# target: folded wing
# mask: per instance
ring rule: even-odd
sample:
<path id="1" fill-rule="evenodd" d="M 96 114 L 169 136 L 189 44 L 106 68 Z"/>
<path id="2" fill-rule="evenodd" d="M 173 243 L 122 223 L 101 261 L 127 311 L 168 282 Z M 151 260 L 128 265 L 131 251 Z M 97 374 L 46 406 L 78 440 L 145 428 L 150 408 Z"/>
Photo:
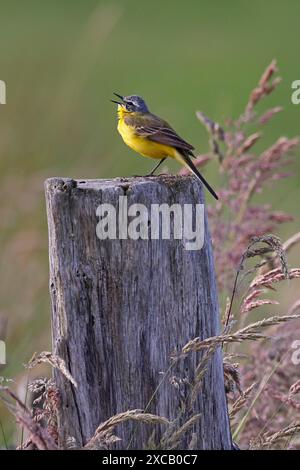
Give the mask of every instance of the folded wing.
<path id="1" fill-rule="evenodd" d="M 143 125 L 136 128 L 136 133 L 140 136 L 152 141 L 157 142 L 169 146 L 174 147 L 180 151 L 181 150 L 185 151 L 192 155 L 192 151 L 194 147 L 181 138 L 172 128 L 161 125 L 157 125 Z"/>

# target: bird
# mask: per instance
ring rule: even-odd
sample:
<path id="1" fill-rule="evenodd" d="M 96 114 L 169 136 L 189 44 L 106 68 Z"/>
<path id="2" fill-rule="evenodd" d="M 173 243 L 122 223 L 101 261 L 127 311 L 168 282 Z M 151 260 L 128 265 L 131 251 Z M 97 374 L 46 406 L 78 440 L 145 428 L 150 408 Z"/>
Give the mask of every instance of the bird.
<path id="1" fill-rule="evenodd" d="M 123 96 L 117 93 L 113 93 L 120 101 L 114 99 L 109 100 L 118 105 L 118 130 L 124 142 L 132 149 L 143 156 L 152 158 L 159 159 L 158 163 L 147 176 L 153 176 L 158 167 L 169 157 L 174 159 L 189 169 L 207 188 L 214 198 L 218 200 L 218 196 L 193 163 L 191 158 L 196 158 L 193 152 L 194 147 L 179 136 L 171 126 L 164 120 L 149 111 L 149 109 L 143 98 L 137 95 Z"/>

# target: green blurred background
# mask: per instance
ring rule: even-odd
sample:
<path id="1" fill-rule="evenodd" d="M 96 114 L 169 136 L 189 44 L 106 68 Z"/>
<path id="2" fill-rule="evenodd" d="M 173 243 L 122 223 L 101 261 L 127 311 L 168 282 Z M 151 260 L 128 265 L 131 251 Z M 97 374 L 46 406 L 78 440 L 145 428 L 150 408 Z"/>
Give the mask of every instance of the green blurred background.
<path id="1" fill-rule="evenodd" d="M 260 145 L 262 149 L 282 134 L 291 137 L 299 134 L 300 106 L 291 105 L 291 82 L 300 78 L 299 55 L 299 32 L 300 2 L 296 0 L 278 0 L 176 1 L 138 0 L 100 1 L 94 0 L 6 1 L 0 2 L 0 78 L 7 84 L 7 104 L 0 107 L 0 176 L 1 264 L 0 268 L 1 318 L 7 320 L 7 366 L 0 371 L 0 375 L 17 378 L 21 394 L 24 388 L 23 365 L 34 352 L 51 348 L 49 317 L 47 230 L 43 189 L 43 181 L 50 176 L 69 176 L 75 178 L 95 178 L 133 175 L 149 171 L 153 162 L 140 158 L 123 145 L 116 131 L 115 107 L 109 101 L 113 91 L 123 94 L 140 94 L 146 99 L 152 111 L 170 121 L 177 131 L 194 144 L 200 153 L 209 149 L 207 134 L 195 117 L 195 110 L 200 109 L 212 118 L 222 123 L 226 117 L 236 117 L 243 111 L 250 91 L 256 84 L 263 71 L 273 58 L 277 59 L 284 81 L 266 104 L 270 106 L 281 105 L 285 108 L 264 130 L 264 137 Z M 283 238 L 298 230 L 299 172 L 299 160 L 293 168 L 294 177 L 279 184 L 275 192 L 264 193 L 263 200 L 273 203 L 276 210 L 285 210 L 295 215 L 296 221 L 286 225 L 282 233 Z M 207 171 L 208 179 L 218 188 L 217 168 L 212 164 Z M 0 415 L 8 438 L 13 429 L 1 407 Z M 168 167 L 175 172 L 179 168 L 172 164 Z"/>

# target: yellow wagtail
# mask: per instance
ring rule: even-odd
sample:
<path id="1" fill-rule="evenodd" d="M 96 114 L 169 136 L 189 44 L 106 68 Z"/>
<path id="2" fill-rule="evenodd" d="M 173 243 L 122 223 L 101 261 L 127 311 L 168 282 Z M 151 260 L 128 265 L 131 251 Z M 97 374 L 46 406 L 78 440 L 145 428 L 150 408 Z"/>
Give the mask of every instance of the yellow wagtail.
<path id="1" fill-rule="evenodd" d="M 127 145 L 138 153 L 144 156 L 160 160 L 148 176 L 152 176 L 156 170 L 167 157 L 173 158 L 190 169 L 195 176 L 202 182 L 213 196 L 218 200 L 218 196 L 209 184 L 196 168 L 190 157 L 196 158 L 193 153 L 194 147 L 182 139 L 172 128 L 167 122 L 150 112 L 145 102 L 141 97 L 134 95 L 124 97 L 116 93 L 113 93 L 122 101 L 110 100 L 118 105 L 118 130 Z"/>

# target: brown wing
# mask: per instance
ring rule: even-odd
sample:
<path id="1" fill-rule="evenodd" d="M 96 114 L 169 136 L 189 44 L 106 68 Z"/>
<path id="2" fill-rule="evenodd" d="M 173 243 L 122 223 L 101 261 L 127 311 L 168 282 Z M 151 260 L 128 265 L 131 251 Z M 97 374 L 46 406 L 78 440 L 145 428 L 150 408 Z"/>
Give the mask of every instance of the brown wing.
<path id="1" fill-rule="evenodd" d="M 159 143 L 177 148 L 177 149 L 186 151 L 191 154 L 194 147 L 180 137 L 168 124 L 168 123 L 153 115 L 152 114 L 153 118 L 148 120 L 135 128 L 137 135 L 144 137 L 148 139 Z"/>

